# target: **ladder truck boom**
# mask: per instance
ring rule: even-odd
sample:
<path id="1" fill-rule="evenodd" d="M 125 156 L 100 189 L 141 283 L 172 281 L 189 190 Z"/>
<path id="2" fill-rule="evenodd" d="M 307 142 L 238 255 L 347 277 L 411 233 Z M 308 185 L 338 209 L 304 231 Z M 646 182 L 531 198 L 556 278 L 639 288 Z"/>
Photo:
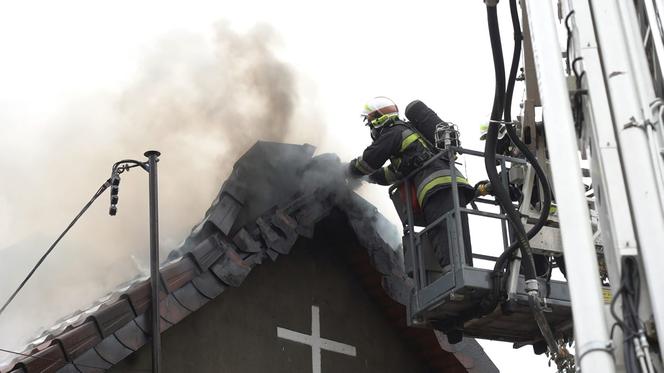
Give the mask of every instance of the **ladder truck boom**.
<path id="1" fill-rule="evenodd" d="M 407 269 L 415 284 L 408 307 L 410 325 L 441 330 L 452 344 L 467 336 L 513 342 L 515 348 L 532 344 L 536 354 L 546 352 L 560 371 L 651 373 L 664 371 L 660 347 L 664 339 L 664 279 L 658 272 L 664 267 L 664 34 L 660 14 L 664 14 L 664 0 L 519 0 L 509 0 L 515 44 L 507 83 L 497 15 L 498 0 L 485 0 L 496 80 L 494 104 L 483 152 L 462 148 L 455 128 L 442 121 L 436 128 L 436 147 L 440 152 L 434 158 L 449 161 L 454 208 L 426 227 L 406 197 L 412 194 L 412 173 L 390 188 L 390 195 L 404 223 L 404 250 Z M 461 217 L 469 215 L 500 221 L 503 236 L 503 252 L 497 257 L 473 253 L 472 258 L 493 261 L 493 269 L 475 267 L 465 254 Z M 476 187 L 477 192 L 471 208 L 459 205 L 454 163 L 459 155 L 484 157 L 488 181 Z M 445 225 L 450 245 L 451 268 L 438 267 L 427 234 Z M 523 112 L 514 119 L 510 118 L 512 96 L 519 69 L 525 84 L 525 96 L 519 104 Z M 512 144 L 507 150 L 497 146 L 497 137 L 503 126 Z M 551 280 L 553 263 L 563 272 L 566 281 Z M 546 272 L 540 271 L 542 257 L 548 265 Z M 574 356 L 565 347 L 574 345 Z"/>

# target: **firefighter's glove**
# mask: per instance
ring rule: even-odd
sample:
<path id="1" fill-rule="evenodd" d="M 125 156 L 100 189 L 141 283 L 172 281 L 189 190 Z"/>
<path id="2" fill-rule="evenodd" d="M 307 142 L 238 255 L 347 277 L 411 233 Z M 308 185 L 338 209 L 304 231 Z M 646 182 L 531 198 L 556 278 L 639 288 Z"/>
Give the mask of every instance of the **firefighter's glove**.
<path id="1" fill-rule="evenodd" d="M 348 181 L 358 178 L 355 174 L 355 165 L 354 167 L 352 160 L 351 162 L 343 163 L 342 165 L 343 175 L 345 180 Z"/>
<path id="2" fill-rule="evenodd" d="M 492 189 L 491 184 L 488 180 L 483 180 L 475 184 L 474 189 L 474 198 L 475 198 L 488 195 L 493 193 Z"/>
<path id="3" fill-rule="evenodd" d="M 343 163 L 342 166 L 343 174 L 345 183 L 349 188 L 354 190 L 360 186 L 363 178 L 358 176 L 355 171 L 355 167 L 352 161 L 347 163 Z"/>
<path id="4" fill-rule="evenodd" d="M 366 177 L 366 181 L 370 183 L 375 184 L 384 185 L 384 183 L 381 183 L 381 181 L 378 176 L 378 173 L 372 173 Z"/>

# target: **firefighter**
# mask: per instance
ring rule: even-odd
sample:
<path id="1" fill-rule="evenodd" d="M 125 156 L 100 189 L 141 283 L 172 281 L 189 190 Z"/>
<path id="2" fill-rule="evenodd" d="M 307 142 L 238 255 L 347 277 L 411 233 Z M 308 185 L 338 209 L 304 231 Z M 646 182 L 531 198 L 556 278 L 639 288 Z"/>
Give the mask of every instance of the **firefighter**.
<path id="1" fill-rule="evenodd" d="M 348 166 L 348 174 L 352 179 L 367 176 L 369 182 L 384 185 L 390 185 L 400 180 L 419 168 L 439 151 L 412 125 L 400 119 L 397 105 L 387 97 L 374 97 L 363 107 L 362 115 L 366 125 L 370 128 L 372 143 L 361 156 L 351 161 Z M 443 158 L 432 162 L 412 177 L 411 189 L 415 194 L 412 198 L 406 197 L 406 201 L 413 204 L 414 210 L 421 210 L 427 226 L 453 208 L 453 201 L 449 160 Z M 450 251 L 446 226 L 442 223 L 439 228 L 432 229 L 429 238 L 443 272 L 449 269 L 450 262 Z M 460 205 L 463 206 L 472 200 L 473 188 L 457 169 L 456 173 Z M 462 222 L 466 264 L 472 265 L 471 247 L 466 214 L 462 214 Z M 382 167 L 389 160 L 389 165 Z"/>

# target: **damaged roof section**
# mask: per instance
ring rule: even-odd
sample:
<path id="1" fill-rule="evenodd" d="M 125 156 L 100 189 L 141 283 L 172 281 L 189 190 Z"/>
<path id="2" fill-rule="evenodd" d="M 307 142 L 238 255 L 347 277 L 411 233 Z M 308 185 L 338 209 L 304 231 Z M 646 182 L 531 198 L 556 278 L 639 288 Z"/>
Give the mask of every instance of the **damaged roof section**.
<path id="1" fill-rule="evenodd" d="M 257 264 L 288 254 L 300 236 L 313 238 L 315 225 L 336 209 L 343 212 L 361 247 L 351 254 L 351 263 L 369 294 L 381 305 L 392 324 L 425 362 L 436 371 L 448 371 L 451 366 L 470 372 L 493 372 L 498 370 L 474 340 L 465 340 L 462 344 L 450 346 L 444 336 L 435 331 L 406 327 L 406 305 L 412 285 L 404 272 L 400 251 L 390 247 L 375 227 L 389 225 L 373 206 L 354 193 L 345 182 L 338 158 L 332 154 L 313 157 L 313 146 L 258 142 L 237 162 L 212 205 L 181 246 L 171 252 L 166 263 L 161 266 L 160 317 L 162 332 L 223 293 L 229 287 L 238 287 Z M 4 372 L 101 372 L 111 367 L 147 343 L 151 330 L 148 310 L 150 303 L 150 282 L 148 278 L 141 278 L 124 285 L 87 310 L 75 313 L 43 334 L 27 347 L 22 356 L 12 361 Z"/>

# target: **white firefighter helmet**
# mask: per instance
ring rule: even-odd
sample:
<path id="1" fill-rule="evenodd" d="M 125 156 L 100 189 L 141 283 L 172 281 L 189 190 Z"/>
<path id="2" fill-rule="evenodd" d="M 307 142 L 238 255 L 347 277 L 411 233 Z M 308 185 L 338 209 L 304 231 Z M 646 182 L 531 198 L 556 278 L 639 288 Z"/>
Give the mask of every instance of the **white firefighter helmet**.
<path id="1" fill-rule="evenodd" d="M 370 100 L 364 105 L 361 115 L 370 126 L 374 128 L 382 127 L 389 118 L 398 117 L 398 107 L 392 100 L 386 97 L 380 96 L 379 97 L 375 97 Z"/>

